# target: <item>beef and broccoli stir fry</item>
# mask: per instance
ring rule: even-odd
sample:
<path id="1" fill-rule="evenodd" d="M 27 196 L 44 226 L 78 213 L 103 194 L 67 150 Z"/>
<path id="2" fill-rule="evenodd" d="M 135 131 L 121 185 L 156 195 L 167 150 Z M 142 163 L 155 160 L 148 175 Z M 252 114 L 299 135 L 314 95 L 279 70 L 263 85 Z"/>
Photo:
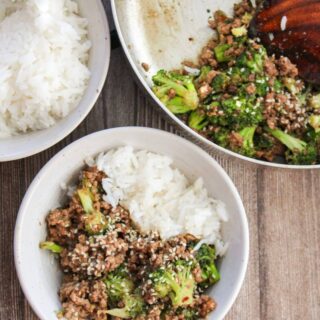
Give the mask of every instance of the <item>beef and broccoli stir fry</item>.
<path id="1" fill-rule="evenodd" d="M 160 70 L 153 78 L 153 91 L 171 112 L 175 114 L 193 129 L 205 137 L 219 145 L 246 156 L 271 161 L 284 158 L 288 164 L 301 165 L 320 164 L 320 93 L 312 86 L 306 83 L 298 76 L 299 72 L 297 68 L 288 58 L 281 56 L 277 58 L 273 55 L 269 55 L 264 47 L 257 38 L 251 39 L 248 35 L 249 26 L 256 9 L 252 7 L 250 0 L 245 0 L 234 6 L 234 16 L 231 18 L 221 11 L 214 12 L 214 19 L 209 20 L 209 26 L 217 33 L 203 49 L 196 64 L 189 62 L 183 62 L 189 68 L 173 71 Z"/>
<path id="2" fill-rule="evenodd" d="M 100 182 L 106 175 L 95 167 L 89 167 L 82 171 L 79 184 L 66 207 L 56 209 L 50 212 L 46 219 L 48 232 L 47 240 L 41 243 L 40 247 L 51 251 L 59 257 L 59 263 L 64 276 L 59 293 L 62 309 L 57 316 L 68 320 L 143 319 L 150 320 L 165 319 L 189 320 L 205 318 L 216 306 L 215 301 L 203 292 L 219 280 L 220 275 L 215 264 L 217 258 L 214 246 L 202 244 L 199 249 L 195 247 L 200 240 L 189 234 L 180 235 L 163 241 L 156 232 L 146 234 L 139 231 L 130 218 L 129 212 L 120 206 L 114 208 L 102 199 L 104 192 Z"/>

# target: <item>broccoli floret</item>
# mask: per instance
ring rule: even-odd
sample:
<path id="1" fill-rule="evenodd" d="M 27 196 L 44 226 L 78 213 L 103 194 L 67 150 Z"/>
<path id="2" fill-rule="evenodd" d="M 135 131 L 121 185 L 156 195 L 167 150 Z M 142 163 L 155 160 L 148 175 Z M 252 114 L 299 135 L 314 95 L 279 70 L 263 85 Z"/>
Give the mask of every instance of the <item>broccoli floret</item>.
<path id="1" fill-rule="evenodd" d="M 234 67 L 236 66 L 229 68 L 227 72 L 227 75 L 230 76 L 230 83 L 236 86 L 240 86 L 238 85 L 244 82 L 248 82 L 249 81 L 248 79 L 250 74 L 250 70 L 246 68 Z"/>
<path id="2" fill-rule="evenodd" d="M 103 232 L 107 229 L 108 225 L 107 219 L 106 219 L 105 215 L 98 211 L 94 209 L 93 201 L 94 197 L 89 188 L 83 188 L 77 190 L 78 195 L 83 208 L 86 214 L 85 219 L 85 227 L 86 231 L 90 234 L 99 234 Z"/>
<path id="3" fill-rule="evenodd" d="M 242 16 L 241 22 L 242 20 L 242 24 L 243 23 L 247 25 L 249 25 L 253 17 L 252 14 L 251 14 L 247 12 Z"/>
<path id="4" fill-rule="evenodd" d="M 214 142 L 218 144 L 220 146 L 226 148 L 229 144 L 229 139 L 230 131 L 225 128 L 221 127 L 211 133 L 211 136 Z"/>
<path id="5" fill-rule="evenodd" d="M 193 304 L 193 296 L 196 285 L 195 281 L 192 274 L 193 262 L 180 260 L 171 265 L 166 269 L 159 269 L 149 275 L 150 280 L 153 282 L 155 290 L 161 298 L 168 296 L 171 300 L 173 307 L 187 306 Z"/>
<path id="6" fill-rule="evenodd" d="M 245 97 L 234 96 L 234 97 L 229 98 L 221 101 L 221 105 L 220 110 L 222 111 L 221 115 L 209 118 L 211 122 L 223 126 L 227 125 L 237 131 L 240 127 L 241 128 L 252 126 L 259 124 L 263 119 L 261 106 L 256 103 L 254 96 L 249 98 Z"/>
<path id="7" fill-rule="evenodd" d="M 280 93 L 283 88 L 283 85 L 281 81 L 277 79 L 274 80 L 273 88 L 276 93 Z"/>
<path id="8" fill-rule="evenodd" d="M 206 81 L 208 73 L 213 69 L 209 66 L 204 66 L 202 67 L 201 68 L 200 73 L 196 79 L 195 82 L 197 84 L 199 84 L 205 81 Z"/>
<path id="9" fill-rule="evenodd" d="M 166 271 L 164 268 L 160 268 L 155 271 L 149 274 L 149 278 L 152 282 L 153 283 L 153 287 L 156 293 L 160 298 L 164 298 L 170 294 L 171 288 L 166 279 Z"/>
<path id="10" fill-rule="evenodd" d="M 177 310 L 177 313 L 179 313 L 179 315 L 183 316 L 183 319 L 186 320 L 195 320 L 199 319 L 199 311 L 194 308 L 181 308 L 181 312 L 180 310 Z"/>
<path id="11" fill-rule="evenodd" d="M 316 163 L 318 155 L 316 146 L 312 143 L 308 144 L 304 141 L 294 137 L 284 132 L 279 129 L 268 129 L 268 132 L 285 145 L 289 149 L 286 153 L 286 158 L 288 163 L 298 165 L 310 165 Z"/>
<path id="12" fill-rule="evenodd" d="M 121 318 L 122 319 L 127 319 L 134 318 L 145 313 L 145 305 L 143 300 L 140 294 L 132 294 L 125 297 L 123 301 L 123 302 L 125 306 L 122 308 L 117 308 L 106 311 L 106 313 L 112 316 Z"/>
<path id="13" fill-rule="evenodd" d="M 246 36 L 248 32 L 247 28 L 244 26 L 240 26 L 242 27 L 233 28 L 231 31 L 233 35 L 233 36 L 238 37 Z"/>
<path id="14" fill-rule="evenodd" d="M 295 79 L 286 77 L 286 78 L 283 79 L 283 83 L 285 87 L 291 94 L 295 95 L 301 91 L 298 87 Z"/>
<path id="15" fill-rule="evenodd" d="M 320 133 L 320 115 L 311 115 L 309 119 L 309 123 L 311 127 L 315 130 L 316 133 Z"/>
<path id="16" fill-rule="evenodd" d="M 266 95 L 268 91 L 269 86 L 268 82 L 266 78 L 261 76 L 257 76 L 256 81 L 255 79 L 256 95 L 261 96 L 266 96 Z"/>
<path id="17" fill-rule="evenodd" d="M 230 61 L 232 58 L 231 56 L 226 55 L 226 51 L 231 48 L 231 45 L 227 44 L 218 44 L 214 49 L 214 51 L 216 59 L 219 63 L 226 62 Z"/>
<path id="18" fill-rule="evenodd" d="M 239 56 L 236 61 L 236 66 L 241 67 L 247 68 L 252 71 L 250 72 L 257 73 L 262 73 L 263 71 L 264 60 L 266 56 L 266 50 L 262 47 L 258 50 L 254 50 L 252 47 L 247 53 L 246 51 Z M 250 55 L 250 59 L 248 55 L 248 53 Z"/>
<path id="19" fill-rule="evenodd" d="M 319 109 L 320 107 L 320 94 L 316 94 L 318 95 L 313 95 L 309 100 L 309 104 L 312 108 L 317 109 Z"/>
<path id="20" fill-rule="evenodd" d="M 61 253 L 63 249 L 64 248 L 59 245 L 53 242 L 47 241 L 43 242 L 42 241 L 39 245 L 40 248 L 43 249 L 51 251 L 53 253 Z"/>
<path id="21" fill-rule="evenodd" d="M 206 244 L 202 244 L 196 254 L 196 258 L 199 263 L 202 273 L 202 278 L 205 280 L 199 284 L 203 289 L 207 288 L 215 283 L 220 280 L 220 275 L 217 269 L 215 264 L 216 256 L 215 248 Z"/>
<path id="22" fill-rule="evenodd" d="M 245 128 L 238 132 L 239 135 L 242 139 L 242 146 L 232 146 L 231 144 L 231 149 L 243 155 L 250 157 L 254 157 L 256 152 L 254 142 L 254 135 L 256 130 L 256 126 L 252 126 L 254 127 L 249 127 Z"/>
<path id="23" fill-rule="evenodd" d="M 95 210 L 94 211 L 86 216 L 85 223 L 85 228 L 88 233 L 94 235 L 102 233 L 108 228 L 108 222 L 104 214 L 99 211 Z"/>
<path id="24" fill-rule="evenodd" d="M 230 77 L 225 73 L 222 72 L 216 76 L 213 80 L 211 84 L 212 90 L 213 88 L 213 93 L 215 93 L 224 92 L 230 82 Z"/>
<path id="25" fill-rule="evenodd" d="M 199 131 L 203 129 L 208 123 L 208 120 L 205 113 L 200 111 L 201 110 L 196 110 L 192 112 L 191 112 L 190 116 L 189 114 L 188 124 L 190 127 L 194 129 Z"/>
<path id="26" fill-rule="evenodd" d="M 118 302 L 124 299 L 124 297 L 128 295 L 133 292 L 134 288 L 134 284 L 132 280 L 130 278 L 129 274 L 127 270 L 124 266 L 121 266 L 112 272 L 108 273 L 107 277 L 103 280 L 106 286 L 108 294 L 108 297 L 113 303 Z"/>
<path id="27" fill-rule="evenodd" d="M 193 83 L 193 77 L 188 75 L 183 75 L 172 72 L 168 72 L 163 70 L 161 70 L 152 78 L 155 85 L 152 87 L 153 91 L 156 95 L 167 107 L 172 113 L 178 114 L 185 113 L 189 111 L 194 110 L 198 107 L 199 101 L 196 89 Z M 167 95 L 170 89 L 174 91 L 175 95 L 172 99 Z"/>

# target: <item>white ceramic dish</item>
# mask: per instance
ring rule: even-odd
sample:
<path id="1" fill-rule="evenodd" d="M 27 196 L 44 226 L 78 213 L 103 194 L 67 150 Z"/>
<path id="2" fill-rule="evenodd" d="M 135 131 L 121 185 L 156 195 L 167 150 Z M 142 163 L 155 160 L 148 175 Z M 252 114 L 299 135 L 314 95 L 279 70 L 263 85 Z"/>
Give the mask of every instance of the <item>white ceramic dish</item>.
<path id="1" fill-rule="evenodd" d="M 233 5 L 241 0 L 182 0 L 178 1 L 166 0 L 111 0 L 114 21 L 122 46 L 131 66 L 135 73 L 140 83 L 160 108 L 165 112 L 169 119 L 180 127 L 186 136 L 208 151 L 230 156 L 256 164 L 280 168 L 301 169 L 309 169 L 320 168 L 320 165 L 304 165 L 296 166 L 279 163 L 284 160 L 279 158 L 279 162 L 269 162 L 246 157 L 217 145 L 194 131 L 166 108 L 151 90 L 152 82 L 152 76 L 160 69 L 180 69 L 182 60 L 196 60 L 202 48 L 212 36 L 212 30 L 208 27 L 207 22 L 213 11 L 220 9 L 231 15 Z M 150 68 L 147 73 L 142 66 L 143 62 L 149 64 Z"/>
<path id="2" fill-rule="evenodd" d="M 44 130 L 36 131 L 4 139 L 0 139 L 0 162 L 18 159 L 32 155 L 48 148 L 63 139 L 79 125 L 93 107 L 103 87 L 106 77 L 109 65 L 110 57 L 110 38 L 108 22 L 101 0 L 94 0 L 90 1 L 84 0 L 77 0 L 80 8 L 81 15 L 87 18 L 89 22 L 89 37 L 92 43 L 92 47 L 90 53 L 89 64 L 89 68 L 91 72 L 91 78 L 87 89 L 78 106 L 66 117 L 55 124 L 54 126 Z"/>
<path id="3" fill-rule="evenodd" d="M 237 297 L 245 275 L 248 260 L 249 248 L 249 237 L 247 220 L 244 208 L 237 190 L 228 176 L 218 163 L 197 146 L 175 135 L 154 129 L 134 127 L 126 127 L 101 131 L 85 137 L 69 145 L 48 162 L 35 178 L 24 198 L 20 208 L 16 224 L 14 244 L 15 262 L 18 275 L 22 288 L 29 302 L 36 313 L 42 320 L 56 320 L 55 312 L 61 308 L 57 294 L 61 278 L 58 266 L 49 252 L 39 249 L 39 244 L 46 236 L 46 229 L 45 218 L 49 210 L 61 204 L 64 196 L 60 186 L 62 182 L 70 183 L 77 178 L 80 170 L 84 165 L 84 159 L 89 156 L 94 156 L 115 147 L 126 145 L 131 145 L 138 149 L 145 149 L 170 156 L 174 161 L 175 166 L 180 169 L 191 179 L 202 176 L 210 195 L 225 202 L 231 219 L 223 226 L 223 239 L 229 243 L 228 250 L 220 265 L 221 281 L 214 286 L 210 293 L 218 303 L 217 310 L 209 317 L 216 320 L 223 319 Z"/>

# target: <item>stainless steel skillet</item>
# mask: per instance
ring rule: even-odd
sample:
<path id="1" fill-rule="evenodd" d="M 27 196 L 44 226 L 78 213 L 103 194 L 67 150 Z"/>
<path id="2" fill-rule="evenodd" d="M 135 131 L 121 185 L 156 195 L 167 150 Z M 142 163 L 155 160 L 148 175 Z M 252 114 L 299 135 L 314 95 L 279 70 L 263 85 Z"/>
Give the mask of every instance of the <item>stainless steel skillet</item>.
<path id="1" fill-rule="evenodd" d="M 180 127 L 185 135 L 211 153 L 222 153 L 251 163 L 280 168 L 303 169 L 309 169 L 320 168 L 320 165 L 298 166 L 289 165 L 278 162 L 271 163 L 246 157 L 221 147 L 206 139 L 191 129 L 174 115 L 159 101 L 150 88 L 152 84 L 151 77 L 160 69 L 169 69 L 180 68 L 182 60 L 195 60 L 201 49 L 212 35 L 212 31 L 207 25 L 207 21 L 214 10 L 221 9 L 230 14 L 235 0 L 111 0 L 114 21 L 122 46 L 131 66 L 140 82 L 154 101 L 167 115 L 172 121 Z M 144 70 L 143 63 L 150 67 L 148 71 Z"/>

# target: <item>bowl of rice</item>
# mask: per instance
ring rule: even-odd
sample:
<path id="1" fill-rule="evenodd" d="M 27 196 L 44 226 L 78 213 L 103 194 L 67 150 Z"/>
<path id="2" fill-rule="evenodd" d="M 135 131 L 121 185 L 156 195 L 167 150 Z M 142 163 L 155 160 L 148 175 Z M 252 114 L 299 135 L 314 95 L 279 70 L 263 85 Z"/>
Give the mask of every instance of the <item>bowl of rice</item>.
<path id="1" fill-rule="evenodd" d="M 106 174 L 99 189 L 103 194 L 103 204 L 115 208 L 120 204 L 128 213 L 141 232 L 157 232 L 164 241 L 180 234 L 194 234 L 200 241 L 193 250 L 205 243 L 214 245 L 218 256 L 217 265 L 221 279 L 204 292 L 215 304 L 214 311 L 208 315 L 208 319 L 223 319 L 235 301 L 245 277 L 249 253 L 249 237 L 248 224 L 244 208 L 236 187 L 221 166 L 205 152 L 195 145 L 180 137 L 160 130 L 136 127 L 125 127 L 100 131 L 87 136 L 69 145 L 52 158 L 38 174 L 29 188 L 21 205 L 16 223 L 14 245 L 16 267 L 21 286 L 29 302 L 36 313 L 42 320 L 56 319 L 57 313 L 70 319 L 69 310 L 83 310 L 81 305 L 75 305 L 76 301 L 70 294 L 65 301 L 60 297 L 65 276 L 70 277 L 70 272 L 60 268 L 59 259 L 50 253 L 39 248 L 39 244 L 50 234 L 49 213 L 59 214 L 59 209 L 64 216 L 64 207 L 76 190 L 81 171 L 89 167 Z M 85 271 L 96 267 L 80 263 L 79 268 Z M 97 312 L 94 304 L 89 310 Z M 93 280 L 91 276 L 82 283 Z M 51 226 L 57 231 L 55 222 Z M 76 234 L 80 229 L 72 229 Z M 104 269 L 100 269 L 99 277 Z"/>
<path id="2" fill-rule="evenodd" d="M 77 127 L 86 116 L 94 105 L 103 87 L 108 69 L 110 57 L 110 40 L 108 23 L 101 0 L 88 1 L 84 0 L 58 0 L 54 1 L 46 0 L 41 1 L 35 0 L 3 0 L 0 5 L 0 85 L 1 89 L 0 106 L 0 161 L 8 161 L 22 158 L 32 155 L 48 148 L 61 140 Z"/>

